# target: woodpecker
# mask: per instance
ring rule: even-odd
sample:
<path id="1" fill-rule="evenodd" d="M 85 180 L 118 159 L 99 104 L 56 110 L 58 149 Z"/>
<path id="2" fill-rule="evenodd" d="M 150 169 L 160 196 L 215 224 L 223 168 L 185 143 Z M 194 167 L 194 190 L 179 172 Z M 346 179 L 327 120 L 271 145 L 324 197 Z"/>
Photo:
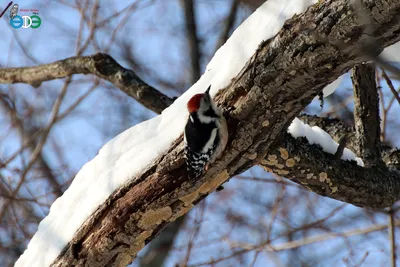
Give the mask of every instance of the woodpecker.
<path id="1" fill-rule="evenodd" d="M 221 155 L 225 148 L 228 140 L 228 132 L 226 120 L 219 108 L 217 108 L 209 93 L 211 86 L 210 84 L 205 93 L 195 95 L 188 101 L 187 106 L 189 113 L 188 121 L 185 127 L 184 135 L 185 147 L 185 154 L 188 173 L 189 178 L 194 179 L 198 177 Z"/>

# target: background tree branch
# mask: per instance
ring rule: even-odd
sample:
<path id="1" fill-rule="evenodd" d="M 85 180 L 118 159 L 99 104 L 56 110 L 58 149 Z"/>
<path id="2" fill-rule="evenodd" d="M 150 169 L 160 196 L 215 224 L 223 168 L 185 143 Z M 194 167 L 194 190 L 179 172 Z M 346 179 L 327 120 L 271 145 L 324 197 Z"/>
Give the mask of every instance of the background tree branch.
<path id="1" fill-rule="evenodd" d="M 6 68 L 0 69 L 0 84 L 5 84 L 26 83 L 35 87 L 39 86 L 42 82 L 67 77 L 74 74 L 92 74 L 110 82 L 116 87 L 137 100 L 147 108 L 157 113 L 159 113 L 171 104 L 173 100 L 155 89 L 141 80 L 134 72 L 121 66 L 110 56 L 106 54 L 99 53 L 92 56 L 87 56 L 73 57 L 51 63 L 33 67 L 11 68 Z"/>
<path id="2" fill-rule="evenodd" d="M 200 50 L 200 41 L 197 36 L 197 29 L 196 14 L 193 0 L 181 0 L 182 6 L 183 7 L 187 39 L 188 41 L 189 57 L 191 69 L 190 81 L 192 85 L 199 79 L 201 74 L 200 67 L 200 57 L 201 59 Z"/>

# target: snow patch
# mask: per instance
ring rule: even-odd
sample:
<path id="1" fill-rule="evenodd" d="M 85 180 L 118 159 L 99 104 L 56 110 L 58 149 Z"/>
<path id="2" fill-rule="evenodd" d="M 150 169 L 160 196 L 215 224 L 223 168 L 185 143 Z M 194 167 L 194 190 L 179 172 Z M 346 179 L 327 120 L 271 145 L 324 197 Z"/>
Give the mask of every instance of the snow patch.
<path id="1" fill-rule="evenodd" d="M 328 85 L 323 89 L 323 96 L 324 98 L 327 97 L 333 93 L 338 88 L 341 83 L 343 79 L 345 74 L 344 74 L 340 76 L 334 81 Z"/>
<path id="2" fill-rule="evenodd" d="M 396 43 L 392 45 L 384 49 L 384 50 L 380 55 L 385 61 L 398 62 L 400 62 L 400 43 Z"/>
<path id="3" fill-rule="evenodd" d="M 317 126 L 310 127 L 309 125 L 304 123 L 296 117 L 289 127 L 288 132 L 295 138 L 302 137 L 306 137 L 310 144 L 316 144 L 320 145 L 323 149 L 323 151 L 331 154 L 335 154 L 339 145 L 338 143 L 333 140 L 329 134 Z M 364 166 L 362 159 L 358 157 L 349 149 L 345 148 L 342 155 L 341 159 L 346 160 L 355 160 L 359 166 Z"/>

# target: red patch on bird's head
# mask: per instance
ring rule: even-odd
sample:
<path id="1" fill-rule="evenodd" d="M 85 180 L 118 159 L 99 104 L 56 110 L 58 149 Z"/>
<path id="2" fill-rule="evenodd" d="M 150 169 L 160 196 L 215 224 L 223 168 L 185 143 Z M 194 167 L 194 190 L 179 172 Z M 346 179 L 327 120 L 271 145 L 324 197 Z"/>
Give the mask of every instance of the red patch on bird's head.
<path id="1" fill-rule="evenodd" d="M 196 94 L 188 101 L 187 106 L 189 112 L 191 113 L 197 111 L 200 107 L 201 100 L 205 94 Z"/>

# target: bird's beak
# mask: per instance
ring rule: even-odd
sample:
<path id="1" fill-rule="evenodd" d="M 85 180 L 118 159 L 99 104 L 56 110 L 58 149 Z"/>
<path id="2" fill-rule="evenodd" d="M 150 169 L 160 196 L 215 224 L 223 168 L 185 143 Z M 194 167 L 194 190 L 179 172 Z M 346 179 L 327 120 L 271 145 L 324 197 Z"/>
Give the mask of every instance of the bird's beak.
<path id="1" fill-rule="evenodd" d="M 205 92 L 205 93 L 209 95 L 210 90 L 211 88 L 211 84 Z"/>

